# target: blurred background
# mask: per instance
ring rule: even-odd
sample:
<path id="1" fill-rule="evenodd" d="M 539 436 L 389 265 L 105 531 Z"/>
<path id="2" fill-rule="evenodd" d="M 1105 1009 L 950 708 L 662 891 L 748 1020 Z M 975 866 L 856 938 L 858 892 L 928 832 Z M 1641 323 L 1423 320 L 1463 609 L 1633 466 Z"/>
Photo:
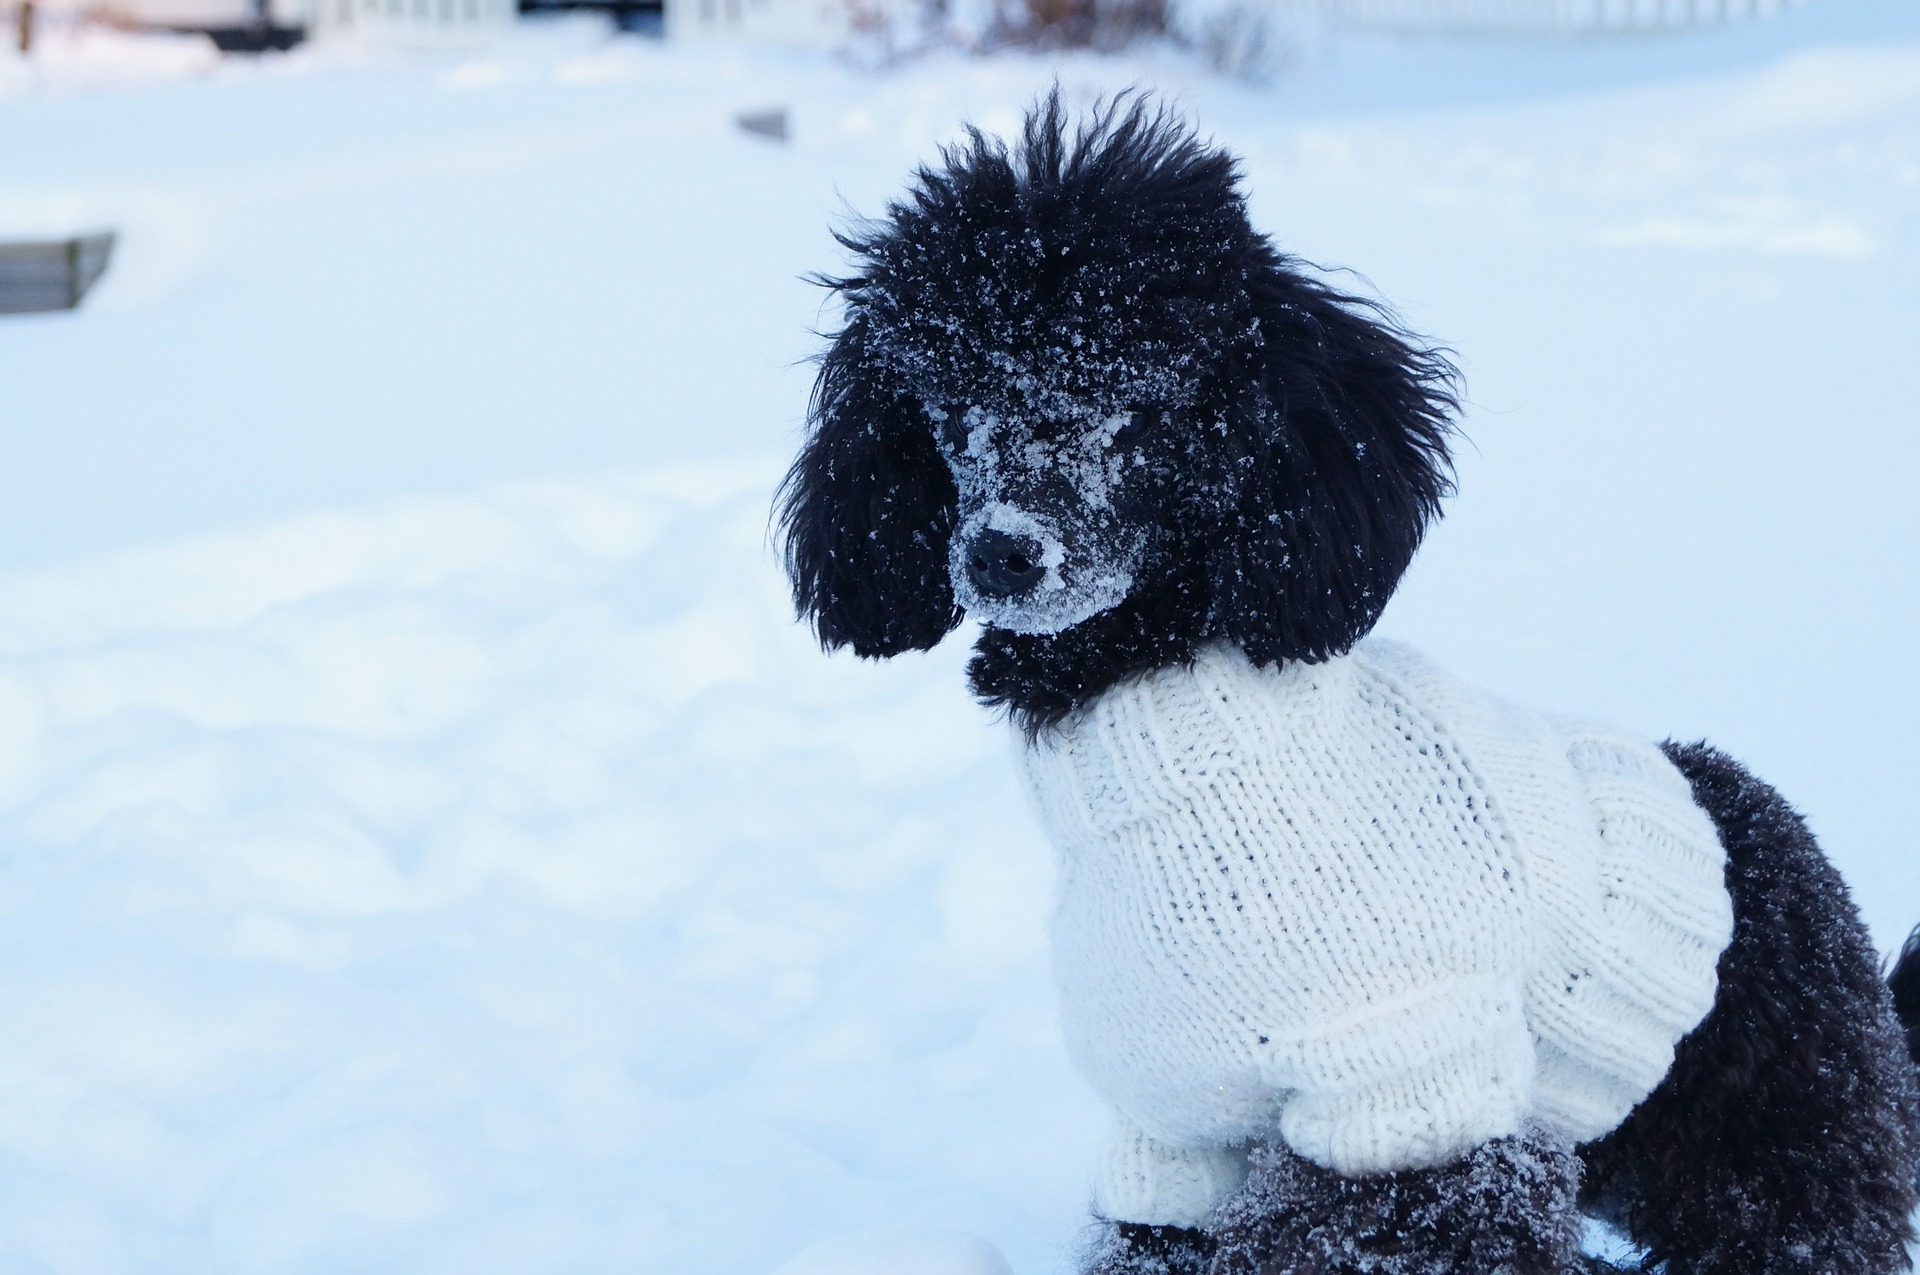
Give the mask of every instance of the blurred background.
<path id="1" fill-rule="evenodd" d="M 677 1275 L 1029 1275 L 1071 1270 L 1104 1117 L 1061 1054 L 1044 947 L 1051 863 L 1012 784 L 1008 731 L 964 694 L 965 629 L 937 651 L 879 666 L 821 654 L 792 618 L 766 526 L 772 489 L 797 441 L 826 302 L 804 276 L 843 264 L 829 227 L 874 212 L 968 122 L 1002 132 L 1053 82 L 1078 107 L 1128 85 L 1156 88 L 1241 158 L 1257 224 L 1456 351 L 1468 388 L 1458 495 L 1381 625 L 1500 693 L 1730 749 L 1807 811 L 1886 949 L 1920 919 L 1920 500 L 1920 390 L 1920 6 L 1901 0 L 1233 0 L 520 0 L 13 0 L 0 47 L 0 310 L 0 461 L 0 1270 L 28 1273 L 644 1272 Z"/>

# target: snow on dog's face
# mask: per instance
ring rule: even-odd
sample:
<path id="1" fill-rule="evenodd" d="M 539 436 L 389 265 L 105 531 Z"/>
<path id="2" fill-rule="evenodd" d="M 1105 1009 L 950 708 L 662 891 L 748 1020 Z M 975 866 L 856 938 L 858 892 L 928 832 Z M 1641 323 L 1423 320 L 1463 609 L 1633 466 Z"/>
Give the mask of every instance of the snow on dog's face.
<path id="1" fill-rule="evenodd" d="M 950 580 L 960 606 L 992 626 L 1020 633 L 1051 633 L 1072 626 L 1126 599 L 1157 540 L 1157 528 L 1134 515 L 1146 491 L 1165 478 L 1169 409 L 1142 395 L 1130 406 L 1021 391 L 1017 382 L 1013 393 L 994 396 L 995 402 L 925 406 L 943 457 L 953 476 L 957 495 L 957 516 L 949 553 Z"/>
<path id="2" fill-rule="evenodd" d="M 1146 542 L 1146 529 L 1128 524 L 1115 514 L 1114 496 L 1129 468 L 1144 464 L 1144 454 L 1131 444 L 1146 411 L 1079 413 L 1061 420 L 1042 420 L 985 410 L 976 405 L 959 412 L 930 408 L 959 496 L 959 516 L 950 551 L 951 580 L 961 606 L 992 625 L 1021 633 L 1057 632 L 1120 602 L 1129 594 Z"/>
<path id="3" fill-rule="evenodd" d="M 1183 449 L 1178 436 L 1196 409 L 1203 372 L 1218 361 L 1219 337 L 1203 323 L 1209 311 L 1185 300 L 1167 283 L 1170 270 L 1086 243 L 1086 235 L 1048 226 L 973 249 L 982 269 L 955 288 L 939 274 L 919 286 L 872 300 L 866 318 L 873 359 L 918 402 L 919 422 L 953 479 L 954 507 L 946 567 L 959 606 L 994 628 L 1025 634 L 1058 633 L 1124 601 L 1149 570 L 1164 541 Z"/>

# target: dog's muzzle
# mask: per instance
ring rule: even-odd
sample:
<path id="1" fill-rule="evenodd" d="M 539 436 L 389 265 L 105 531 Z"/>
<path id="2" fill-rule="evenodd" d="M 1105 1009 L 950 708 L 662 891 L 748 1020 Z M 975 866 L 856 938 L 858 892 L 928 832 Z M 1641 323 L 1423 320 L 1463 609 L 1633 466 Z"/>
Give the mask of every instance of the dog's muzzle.
<path id="1" fill-rule="evenodd" d="M 1072 549 L 1053 520 L 1038 517 L 1013 504 L 997 500 L 964 516 L 950 543 L 949 571 L 956 601 L 970 614 L 992 627 L 1027 634 L 1056 633 L 1122 601 L 1131 589 L 1132 569 L 1140 547 L 1136 539 L 1096 534 L 1110 529 L 1093 527 L 1100 553 Z"/>
<path id="2" fill-rule="evenodd" d="M 1046 577 L 1048 569 L 1042 558 L 1043 548 L 1039 541 L 1029 536 L 1013 534 L 988 527 L 977 533 L 965 547 L 965 567 L 969 581 L 982 597 L 996 599 L 1012 599 L 1031 592 Z"/>

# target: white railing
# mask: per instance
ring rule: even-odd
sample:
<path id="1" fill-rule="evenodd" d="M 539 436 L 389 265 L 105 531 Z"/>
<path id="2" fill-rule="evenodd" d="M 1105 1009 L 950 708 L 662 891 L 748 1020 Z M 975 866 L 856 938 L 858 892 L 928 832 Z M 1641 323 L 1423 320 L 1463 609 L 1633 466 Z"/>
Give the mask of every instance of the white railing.
<path id="1" fill-rule="evenodd" d="M 308 0 L 310 32 L 317 37 L 350 38 L 381 44 L 467 44 L 487 39 L 513 22 L 517 12 L 516 0 Z"/>
<path id="2" fill-rule="evenodd" d="M 665 30 L 669 39 L 738 39 L 756 43 L 832 48 L 840 45 L 865 22 L 884 20 L 890 10 L 913 7 L 902 0 L 665 0 Z"/>
<path id="3" fill-rule="evenodd" d="M 1563 32 L 1572 33 L 1669 29 L 1743 21 L 1776 12 L 1795 0 L 1308 0 L 1321 19 L 1335 24 L 1405 32 Z"/>

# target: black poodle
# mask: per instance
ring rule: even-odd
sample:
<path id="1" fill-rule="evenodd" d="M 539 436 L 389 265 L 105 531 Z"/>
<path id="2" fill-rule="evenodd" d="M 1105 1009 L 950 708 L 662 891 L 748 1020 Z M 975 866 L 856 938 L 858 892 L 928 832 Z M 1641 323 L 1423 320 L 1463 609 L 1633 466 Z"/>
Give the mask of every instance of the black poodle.
<path id="1" fill-rule="evenodd" d="M 1071 129 L 1055 94 L 1035 109 L 1013 149 L 973 132 L 879 221 L 840 236 L 857 268 L 832 280 L 846 318 L 820 365 L 804 447 L 781 488 L 779 516 L 796 604 L 826 646 L 877 658 L 935 646 L 970 612 L 985 624 L 968 671 L 975 695 L 1009 713 L 1035 747 L 1115 689 L 1229 643 L 1260 669 L 1336 661 L 1367 636 L 1448 493 L 1454 369 L 1375 304 L 1334 289 L 1250 226 L 1235 162 L 1164 111 L 1125 97 Z M 1592 1267 L 1577 1249 L 1580 1214 L 1611 1221 L 1645 1251 L 1647 1266 L 1679 1275 L 1865 1274 L 1906 1270 L 1920 1151 L 1920 944 L 1910 941 L 1889 982 L 1842 883 L 1794 809 L 1732 759 L 1701 743 L 1662 746 L 1720 835 L 1733 920 L 1712 1008 L 1677 1045 L 1671 1070 L 1613 1131 L 1573 1148 L 1521 1137 L 1495 1139 L 1444 1163 L 1375 1174 L 1336 1174 L 1273 1139 L 1252 1148 L 1245 1186 L 1196 1226 L 1107 1217 L 1088 1266 L 1104 1273 L 1555 1273 Z"/>

